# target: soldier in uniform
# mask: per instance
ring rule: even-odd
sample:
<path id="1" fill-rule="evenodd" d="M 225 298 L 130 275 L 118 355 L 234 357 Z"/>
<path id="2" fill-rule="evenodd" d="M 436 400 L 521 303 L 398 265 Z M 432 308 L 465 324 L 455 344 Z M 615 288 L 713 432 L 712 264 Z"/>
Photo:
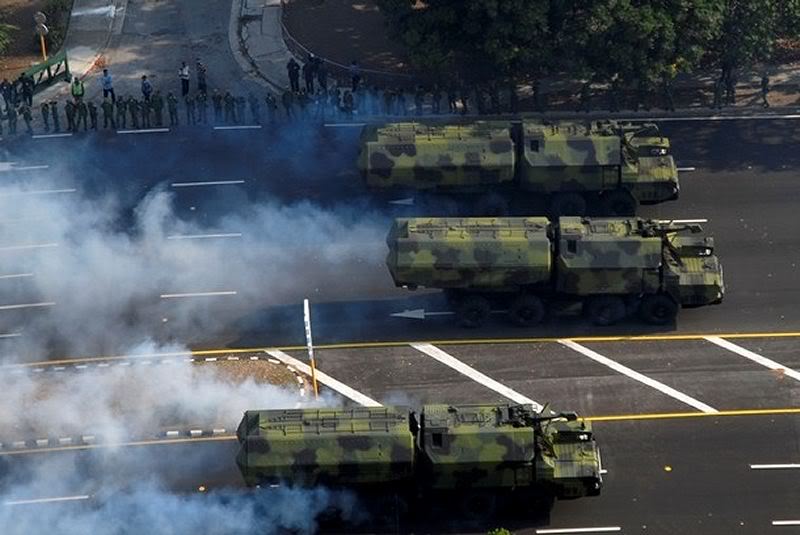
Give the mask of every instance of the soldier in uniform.
<path id="1" fill-rule="evenodd" d="M 101 108 L 103 112 L 104 125 L 104 129 L 108 129 L 110 125 L 111 129 L 116 129 L 116 124 L 114 118 L 114 106 L 112 102 L 108 96 L 104 98 L 104 99 L 101 105 Z"/>
<path id="2" fill-rule="evenodd" d="M 133 129 L 139 129 L 139 120 L 140 104 L 136 99 L 131 96 L 128 101 L 128 110 L 131 116 L 132 126 Z"/>
<path id="3" fill-rule="evenodd" d="M 152 106 L 154 114 L 155 123 L 157 127 L 163 127 L 163 114 L 164 100 L 159 91 L 157 90 L 154 94 L 152 98 Z"/>
<path id="4" fill-rule="evenodd" d="M 229 93 L 231 92 L 226 92 L 223 98 L 224 104 L 224 122 L 227 124 L 232 124 L 235 120 L 235 98 Z"/>
<path id="5" fill-rule="evenodd" d="M 65 112 L 67 120 L 68 126 L 68 130 L 72 132 L 77 132 L 75 117 L 76 111 L 74 103 L 70 100 L 68 100 L 65 105 Z"/>
<path id="6" fill-rule="evenodd" d="M 761 86 L 762 108 L 769 108 L 770 106 L 768 99 L 768 94 L 770 91 L 770 81 L 768 75 L 764 74 L 761 79 Z"/>
<path id="7" fill-rule="evenodd" d="M 195 103 L 195 99 L 190 94 L 186 94 L 185 99 L 187 124 L 187 125 L 192 126 L 196 125 Z"/>
<path id="8" fill-rule="evenodd" d="M 196 102 L 198 113 L 198 120 L 199 124 L 207 124 L 207 94 L 204 92 L 200 92 L 196 97 Z"/>
<path id="9" fill-rule="evenodd" d="M 43 101 L 40 106 L 40 109 L 44 126 L 44 131 L 49 133 L 50 129 L 49 123 L 50 119 L 50 110 L 49 105 L 47 101 Z"/>
<path id="10" fill-rule="evenodd" d="M 90 124 L 92 130 L 96 131 L 98 127 L 98 111 L 96 106 L 93 101 L 89 101 L 87 105 L 89 116 Z"/>
<path id="11" fill-rule="evenodd" d="M 246 116 L 245 112 L 247 103 L 245 97 L 241 96 L 236 98 L 236 114 L 234 119 L 237 124 L 246 124 Z"/>
<path id="12" fill-rule="evenodd" d="M 76 132 L 79 128 L 81 123 L 83 123 L 84 131 L 88 131 L 88 110 L 85 101 L 81 98 L 77 103 L 77 115 Z"/>
<path id="13" fill-rule="evenodd" d="M 50 109 L 51 116 L 53 121 L 53 131 L 57 133 L 60 132 L 60 126 L 59 113 L 58 108 L 59 108 L 57 100 L 52 100 L 49 105 Z"/>
<path id="14" fill-rule="evenodd" d="M 223 97 L 217 89 L 214 89 L 213 93 L 211 98 L 214 112 L 214 118 L 215 124 L 220 124 L 223 120 Z"/>
<path id="15" fill-rule="evenodd" d="M 117 125 L 121 129 L 125 129 L 127 126 L 127 98 L 121 97 L 116 100 Z"/>
<path id="16" fill-rule="evenodd" d="M 265 104 L 267 112 L 268 121 L 270 124 L 274 124 L 276 120 L 277 110 L 277 102 L 273 93 L 268 91 L 265 97 Z"/>
<path id="17" fill-rule="evenodd" d="M 6 106 L 8 107 L 6 113 L 8 121 L 9 135 L 15 135 L 17 130 L 17 120 L 18 114 L 15 105 Z"/>
<path id="18" fill-rule="evenodd" d="M 284 108 L 287 119 L 290 121 L 294 119 L 294 94 L 288 90 L 283 93 L 282 98 L 282 104 Z"/>
<path id="19" fill-rule="evenodd" d="M 33 135 L 32 122 L 32 112 L 30 107 L 27 102 L 27 100 L 23 100 L 23 103 L 20 108 L 19 112 L 22 116 L 24 121 L 26 125 L 26 130 L 29 135 Z"/>
<path id="20" fill-rule="evenodd" d="M 142 128 L 151 128 L 151 105 L 150 98 L 142 99 L 141 108 Z"/>
<path id="21" fill-rule="evenodd" d="M 177 99 L 175 95 L 170 91 L 167 96 L 167 103 L 168 111 L 170 119 L 170 126 L 179 126 Z"/>
<path id="22" fill-rule="evenodd" d="M 258 98 L 251 92 L 248 96 L 250 110 L 253 120 L 253 124 L 261 124 L 260 109 L 260 103 Z"/>

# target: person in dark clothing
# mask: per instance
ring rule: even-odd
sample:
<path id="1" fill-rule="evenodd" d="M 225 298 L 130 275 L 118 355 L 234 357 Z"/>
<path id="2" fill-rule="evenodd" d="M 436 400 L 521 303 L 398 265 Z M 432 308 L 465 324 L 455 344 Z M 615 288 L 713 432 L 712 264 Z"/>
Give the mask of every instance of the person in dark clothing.
<path id="1" fill-rule="evenodd" d="M 33 97 L 35 85 L 35 81 L 32 77 L 21 74 L 20 77 L 20 82 L 22 93 L 24 103 L 29 107 L 33 107 Z"/>
<path id="2" fill-rule="evenodd" d="M 318 58 L 318 63 L 316 72 L 317 74 L 317 80 L 320 87 L 324 92 L 327 92 L 328 86 L 328 73 L 327 68 L 324 61 Z"/>
<path id="3" fill-rule="evenodd" d="M 40 110 L 42 118 L 44 125 L 44 131 L 49 133 L 50 129 L 49 123 L 50 121 L 50 110 L 49 105 L 47 101 L 43 101 L 40 106 Z"/>
<path id="4" fill-rule="evenodd" d="M 287 64 L 287 70 L 290 82 L 291 91 L 296 93 L 300 91 L 299 81 L 300 67 L 294 58 L 291 58 Z"/>
<path id="5" fill-rule="evenodd" d="M 116 129 L 116 123 L 114 117 L 114 105 L 112 101 L 109 97 L 105 97 L 101 105 L 101 108 L 103 112 L 104 129 L 108 129 L 110 125 L 111 129 Z"/>
<path id="6" fill-rule="evenodd" d="M 355 92 L 358 90 L 361 80 L 361 69 L 357 61 L 353 60 L 349 67 L 349 74 L 350 72 L 352 91 Z"/>
<path id="7" fill-rule="evenodd" d="M 220 124 L 223 120 L 223 97 L 217 89 L 214 89 L 211 99 L 214 112 L 214 120 L 216 124 Z"/>
<path id="8" fill-rule="evenodd" d="M 314 89 L 314 80 L 315 76 L 313 58 L 305 63 L 302 68 L 302 72 L 305 83 L 306 92 L 313 95 Z"/>
<path id="9" fill-rule="evenodd" d="M 5 77 L 0 84 L 0 93 L 4 100 L 5 106 L 7 107 L 12 104 L 11 100 L 12 84 Z"/>
<path id="10" fill-rule="evenodd" d="M 150 101 L 153 90 L 153 87 L 150 81 L 148 80 L 146 75 L 141 76 L 141 90 L 143 97 L 143 102 L 149 103 Z"/>
<path id="11" fill-rule="evenodd" d="M 60 121 L 58 107 L 59 109 L 58 103 L 55 99 L 50 102 L 50 110 L 53 122 L 53 128 L 54 132 L 59 133 L 60 131 Z"/>
<path id="12" fill-rule="evenodd" d="M 87 105 L 89 116 L 90 125 L 91 129 L 96 131 L 98 127 L 98 109 L 93 101 L 89 101 Z"/>
<path id="13" fill-rule="evenodd" d="M 68 100 L 65 105 L 65 112 L 67 120 L 67 127 L 70 132 L 76 132 L 76 128 L 75 111 L 76 113 L 75 104 L 71 100 Z"/>

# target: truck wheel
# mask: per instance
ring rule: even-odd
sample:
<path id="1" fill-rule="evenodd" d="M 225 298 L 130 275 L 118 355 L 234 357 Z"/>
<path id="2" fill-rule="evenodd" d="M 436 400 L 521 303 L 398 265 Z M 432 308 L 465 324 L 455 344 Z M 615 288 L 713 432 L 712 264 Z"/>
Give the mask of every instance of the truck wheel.
<path id="1" fill-rule="evenodd" d="M 509 311 L 509 317 L 514 324 L 521 327 L 529 327 L 537 325 L 544 319 L 546 311 L 544 303 L 539 297 L 532 295 L 523 295 L 515 298 L 511 304 Z"/>
<path id="2" fill-rule="evenodd" d="M 487 318 L 491 311 L 489 302 L 485 297 L 473 295 L 464 298 L 460 303 L 457 310 L 457 317 L 462 327 L 469 328 L 476 328 L 481 327 Z"/>
<path id="3" fill-rule="evenodd" d="M 637 206 L 637 202 L 629 192 L 625 190 L 615 190 L 604 193 L 601 198 L 602 206 L 605 215 L 614 216 L 622 216 L 626 217 L 635 215 Z"/>
<path id="4" fill-rule="evenodd" d="M 584 305 L 586 315 L 591 320 L 594 325 L 603 326 L 608 326 L 616 324 L 626 316 L 626 307 L 623 299 L 617 296 L 597 296 L 589 299 Z"/>
<path id="5" fill-rule="evenodd" d="M 586 201 L 583 196 L 577 193 L 558 193 L 553 196 L 551 203 L 551 214 L 553 217 L 566 216 L 585 216 L 587 207 Z"/>
<path id="6" fill-rule="evenodd" d="M 641 317 L 646 323 L 654 325 L 664 325 L 673 322 L 676 318 L 679 307 L 677 303 L 670 297 L 664 294 L 651 294 L 643 297 L 639 309 L 639 313 Z"/>

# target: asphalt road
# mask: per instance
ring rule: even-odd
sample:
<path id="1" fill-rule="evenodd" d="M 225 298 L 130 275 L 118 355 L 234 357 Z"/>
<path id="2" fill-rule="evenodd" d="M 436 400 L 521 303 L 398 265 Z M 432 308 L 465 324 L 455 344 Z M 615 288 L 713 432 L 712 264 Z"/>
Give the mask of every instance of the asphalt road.
<path id="1" fill-rule="evenodd" d="M 408 294 L 394 287 L 380 262 L 348 264 L 344 279 L 332 288 L 328 274 L 303 271 L 308 283 L 274 298 L 238 300 L 247 290 L 225 277 L 227 269 L 213 270 L 214 284 L 185 291 L 230 287 L 240 293 L 204 303 L 203 314 L 227 318 L 224 328 L 210 332 L 159 332 L 163 337 L 197 346 L 274 346 L 303 344 L 301 301 L 312 297 L 316 343 L 400 341 L 395 347 L 320 350 L 319 366 L 335 378 L 383 403 L 507 399 L 478 375 L 461 373 L 401 341 L 414 340 L 451 340 L 462 344 L 435 344 L 457 360 L 521 395 L 590 416 L 675 412 L 710 413 L 700 418 L 599 422 L 595 424 L 608 473 L 602 497 L 555 504 L 548 528 L 619 527 L 623 533 L 770 533 L 800 528 L 770 525 L 773 520 L 799 520 L 800 484 L 797 470 L 751 470 L 752 463 L 797 463 L 800 458 L 800 420 L 797 415 L 715 416 L 710 410 L 798 407 L 799 380 L 785 370 L 798 369 L 798 336 L 738 338 L 726 334 L 800 332 L 799 286 L 800 238 L 796 225 L 798 121 L 747 120 L 708 122 L 665 122 L 661 129 L 671 138 L 677 163 L 697 169 L 683 175 L 680 201 L 643 209 L 642 215 L 663 218 L 709 218 L 706 231 L 714 236 L 725 271 L 727 295 L 720 306 L 682 311 L 676 325 L 657 331 L 632 321 L 607 330 L 593 327 L 578 317 L 557 317 L 541 327 L 522 331 L 506 325 L 500 316 L 480 332 L 458 329 L 446 315 L 422 320 L 391 318 L 390 313 L 410 309 L 447 310 L 437 294 Z M 50 165 L 27 188 L 77 189 L 83 196 L 100 200 L 112 193 L 122 201 L 113 223 L 119 231 L 137 237 L 136 208 L 157 185 L 174 194 L 174 210 L 179 218 L 216 231 L 237 232 L 242 229 L 220 228 L 231 216 L 268 201 L 291 203 L 307 198 L 327 211 L 348 212 L 349 221 L 369 220 L 380 228 L 395 214 L 415 211 L 369 200 L 351 172 L 358 129 L 340 128 L 296 132 L 184 130 L 166 134 L 141 134 L 42 139 L 4 146 L 2 160 L 29 166 Z M 580 341 L 581 347 L 610 360 L 610 365 L 557 342 L 471 343 L 502 338 L 563 338 L 650 334 L 650 341 Z M 34 299 L 60 301 L 59 296 L 32 295 L 22 281 L 3 281 L 5 304 Z M 38 310 L 3 310 L 4 332 L 18 332 Z M 177 488 L 189 490 L 208 476 L 204 473 L 171 479 Z M 22 330 L 20 336 L 0 340 L 6 354 L 13 354 L 29 333 Z M 170 310 L 153 295 L 152 320 L 157 324 Z M 514 528 L 531 534 L 545 524 L 529 521 Z M 172 186 L 193 181 L 237 182 L 210 186 Z M 3 230 L 4 243 L 20 243 L 7 225 Z M 26 227 L 27 238 L 46 241 L 48 237 Z M 705 337 L 716 335 L 736 347 L 725 347 Z M 27 170 L 11 175 L 24 184 Z M 103 345 L 94 354 L 117 350 Z M 687 341 L 669 337 L 698 334 Z M 379 240 L 363 247 L 385 247 Z"/>

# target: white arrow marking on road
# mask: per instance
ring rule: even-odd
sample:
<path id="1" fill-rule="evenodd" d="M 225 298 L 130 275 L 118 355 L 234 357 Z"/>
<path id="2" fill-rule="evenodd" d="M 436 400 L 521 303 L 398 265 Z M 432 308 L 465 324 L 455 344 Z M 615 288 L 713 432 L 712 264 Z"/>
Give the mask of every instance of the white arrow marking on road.
<path id="1" fill-rule="evenodd" d="M 751 464 L 749 465 L 752 470 L 769 470 L 792 469 L 800 469 L 800 463 L 789 463 L 785 464 Z"/>
<path id="2" fill-rule="evenodd" d="M 740 346 L 716 336 L 709 336 L 703 338 L 712 343 L 744 357 L 772 370 L 780 372 L 784 375 L 800 381 L 800 372 L 794 370 L 775 361 L 748 350 Z"/>
<path id="3" fill-rule="evenodd" d="M 565 339 L 561 339 L 557 341 L 562 345 L 584 355 L 589 358 L 614 370 L 644 384 L 697 409 L 705 413 L 718 413 L 716 409 L 704 403 L 677 390 L 608 358 L 571 340 Z"/>
<path id="4" fill-rule="evenodd" d="M 91 499 L 91 495 L 78 495 L 76 496 L 69 496 L 49 498 L 32 499 L 22 500 L 12 500 L 3 502 L 5 506 L 12 506 L 34 504 L 51 503 L 55 502 L 76 501 Z"/>
<path id="5" fill-rule="evenodd" d="M 413 319 L 423 320 L 427 317 L 434 316 L 441 316 L 454 315 L 456 312 L 449 311 L 431 312 L 427 312 L 423 309 L 416 309 L 412 310 L 406 310 L 402 312 L 389 314 L 392 317 L 396 317 L 400 318 Z"/>
<path id="6" fill-rule="evenodd" d="M 317 380 L 321 383 L 342 395 L 363 406 L 370 407 L 379 407 L 383 405 L 365 395 L 344 384 L 323 372 L 317 369 L 316 374 Z M 311 376 L 312 372 L 311 367 L 302 362 L 279 350 L 267 350 L 266 353 L 272 357 L 288 365 L 292 366 L 306 375 Z"/>
<path id="7" fill-rule="evenodd" d="M 230 296 L 238 294 L 236 291 L 216 291 L 214 292 L 205 292 L 185 293 L 181 293 L 161 294 L 159 298 L 166 299 L 180 298 L 201 297 L 224 296 Z"/>
<path id="8" fill-rule="evenodd" d="M 405 206 L 410 206 L 414 205 L 414 199 L 415 198 L 411 197 L 410 198 L 406 198 L 402 199 L 394 200 L 389 201 L 389 204 Z"/>
<path id="9" fill-rule="evenodd" d="M 231 185 L 239 184 L 243 184 L 246 182 L 243 180 L 228 180 L 226 181 L 215 181 L 193 182 L 178 182 L 170 184 L 173 187 L 187 187 L 208 186 Z"/>
<path id="10" fill-rule="evenodd" d="M 517 403 L 533 405 L 536 412 L 541 412 L 543 408 L 541 404 L 498 382 L 452 356 L 434 345 L 425 343 L 413 343 L 409 345 L 415 349 L 446 365 L 488 388 Z"/>

